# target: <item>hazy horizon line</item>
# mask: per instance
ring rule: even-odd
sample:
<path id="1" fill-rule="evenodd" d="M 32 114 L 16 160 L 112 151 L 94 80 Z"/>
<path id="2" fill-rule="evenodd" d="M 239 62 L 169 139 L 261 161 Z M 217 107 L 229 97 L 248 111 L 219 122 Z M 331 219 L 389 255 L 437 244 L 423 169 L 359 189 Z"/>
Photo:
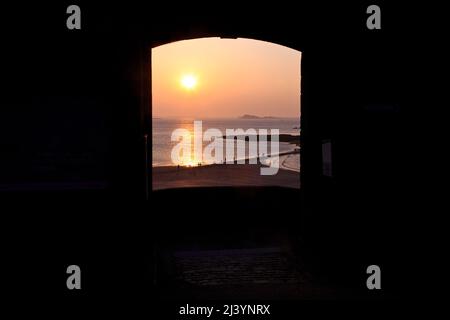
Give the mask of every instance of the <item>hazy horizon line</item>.
<path id="1" fill-rule="evenodd" d="M 152 119 L 159 119 L 163 118 L 176 119 L 201 119 L 231 119 L 252 120 L 262 120 L 267 119 L 265 120 L 276 119 L 300 119 L 301 115 L 297 116 L 255 116 L 259 118 L 242 118 L 242 116 L 221 116 L 205 117 L 183 116 L 152 116 Z"/>

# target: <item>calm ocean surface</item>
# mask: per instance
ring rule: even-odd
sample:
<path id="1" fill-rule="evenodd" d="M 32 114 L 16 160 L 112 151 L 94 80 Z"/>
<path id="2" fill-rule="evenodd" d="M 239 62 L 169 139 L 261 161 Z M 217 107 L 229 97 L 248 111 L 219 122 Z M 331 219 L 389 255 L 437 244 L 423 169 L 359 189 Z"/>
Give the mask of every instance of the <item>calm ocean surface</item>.
<path id="1" fill-rule="evenodd" d="M 193 133 L 194 121 L 200 119 L 170 119 L 154 118 L 152 121 L 153 128 L 152 139 L 152 166 L 159 166 L 173 165 L 171 158 L 171 152 L 173 147 L 179 143 L 176 141 L 172 142 L 171 137 L 172 133 L 175 129 L 182 128 L 186 129 Z M 298 128 L 301 120 L 293 118 L 282 118 L 280 119 L 213 119 L 203 120 L 202 127 L 203 134 L 208 128 L 215 128 L 221 130 L 225 136 L 226 129 L 242 129 L 246 130 L 252 128 L 258 131 L 258 129 L 278 129 L 281 134 L 286 134 L 299 135 L 300 131 Z M 296 147 L 292 144 L 280 142 L 279 147 L 279 152 L 284 152 L 292 150 Z M 204 147 L 211 142 L 203 142 Z"/>

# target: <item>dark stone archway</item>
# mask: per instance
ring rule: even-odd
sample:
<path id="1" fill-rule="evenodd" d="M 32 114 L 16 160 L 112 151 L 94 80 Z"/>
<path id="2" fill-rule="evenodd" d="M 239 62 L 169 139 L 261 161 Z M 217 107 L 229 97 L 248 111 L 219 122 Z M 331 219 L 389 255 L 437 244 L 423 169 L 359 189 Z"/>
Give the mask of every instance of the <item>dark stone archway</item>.
<path id="1" fill-rule="evenodd" d="M 278 190 L 223 190 L 219 192 L 202 192 L 211 203 L 224 193 L 240 205 L 232 217 L 224 215 L 223 229 L 234 227 L 237 220 L 244 235 L 251 220 L 267 225 L 289 225 L 292 241 L 312 257 L 313 269 L 335 280 L 359 288 L 366 267 L 374 261 L 389 271 L 387 293 L 396 294 L 405 292 L 404 257 L 409 252 L 408 237 L 404 237 L 405 204 L 412 203 L 408 197 L 414 189 L 412 151 L 418 149 L 406 136 L 413 125 L 404 122 L 404 114 L 413 103 L 425 79 L 415 76 L 417 57 L 428 48 L 422 36 L 406 28 L 411 17 L 407 7 L 383 3 L 383 30 L 370 32 L 365 25 L 365 6 L 343 3 L 247 5 L 229 2 L 218 6 L 195 4 L 179 6 L 172 3 L 155 5 L 149 1 L 145 3 L 100 4 L 82 3 L 83 25 L 81 32 L 69 32 L 64 23 L 66 5 L 37 4 L 6 9 L 1 22 L 13 27 L 5 28 L 2 75 L 6 78 L 0 119 L 2 139 L 0 176 L 1 194 L 15 209 L 7 214 L 21 220 L 12 240 L 25 239 L 12 257 L 27 257 L 17 269 L 22 283 L 13 285 L 21 292 L 30 287 L 23 275 L 34 262 L 45 260 L 55 273 L 42 269 L 42 284 L 38 278 L 35 288 L 49 288 L 55 297 L 61 286 L 60 272 L 70 260 L 87 265 L 93 280 L 86 291 L 89 297 L 113 298 L 148 294 L 152 281 L 143 257 L 157 233 L 185 226 L 170 209 L 156 206 L 164 197 L 153 197 L 142 207 L 136 204 L 146 196 L 146 169 L 144 135 L 150 133 L 150 47 L 179 40 L 209 36 L 252 38 L 279 44 L 302 51 L 302 193 L 298 196 Z M 332 178 L 323 176 L 321 146 L 324 140 L 332 142 Z M 289 209 L 280 213 L 278 203 L 290 199 Z M 200 220 L 217 219 L 204 212 L 195 217 Z M 257 210 L 243 216 L 240 210 L 249 208 Z M 234 201 L 227 201 L 225 208 L 233 207 Z M 36 218 L 36 211 L 46 213 Z M 187 201 L 199 198 L 197 193 Z M 263 210 L 265 219 L 258 218 Z M 268 194 L 276 195 L 272 202 Z"/>

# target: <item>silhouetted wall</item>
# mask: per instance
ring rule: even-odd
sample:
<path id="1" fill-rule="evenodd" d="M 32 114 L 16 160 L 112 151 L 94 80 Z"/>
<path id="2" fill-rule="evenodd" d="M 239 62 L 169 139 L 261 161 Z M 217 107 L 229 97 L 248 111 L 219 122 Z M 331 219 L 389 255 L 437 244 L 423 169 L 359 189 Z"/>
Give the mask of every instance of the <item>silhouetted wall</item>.
<path id="1" fill-rule="evenodd" d="M 388 277 L 401 277 L 400 262 L 409 249 L 398 241 L 404 219 L 405 194 L 411 189 L 411 143 L 405 135 L 410 129 L 403 116 L 414 97 L 409 91 L 417 86 L 415 77 L 418 35 L 403 30 L 404 22 L 410 18 L 405 8 L 383 3 L 382 30 L 366 30 L 365 5 L 341 4 L 296 5 L 258 3 L 253 8 L 231 3 L 197 6 L 192 3 L 184 6 L 129 3 L 100 5 L 82 2 L 82 31 L 68 31 L 65 25 L 67 4 L 35 4 L 25 8 L 7 6 L 2 49 L 6 57 L 2 60 L 3 93 L 1 98 L 0 137 L 0 193 L 19 207 L 26 206 L 25 200 L 48 211 L 46 217 L 63 216 L 61 224 L 67 226 L 68 234 L 55 233 L 56 241 L 66 242 L 69 252 L 59 261 L 56 244 L 49 240 L 40 240 L 47 246 L 43 256 L 63 264 L 75 257 L 87 264 L 102 259 L 94 253 L 94 247 L 131 274 L 138 255 L 146 250 L 143 241 L 149 235 L 146 226 L 155 226 L 154 217 L 167 212 L 151 205 L 156 201 L 152 193 L 145 209 L 134 207 L 138 200 L 145 199 L 144 134 L 151 134 L 150 111 L 150 47 L 178 40 L 209 36 L 254 38 L 287 46 L 302 51 L 302 144 L 301 165 L 302 203 L 293 200 L 294 210 L 289 214 L 298 216 L 298 231 L 302 238 L 324 254 L 318 258 L 318 265 L 328 273 L 348 273 L 347 279 L 361 275 L 364 265 L 376 263 L 387 268 Z M 322 176 L 321 146 L 323 139 L 332 142 L 332 178 Z M 79 234 L 92 227 L 84 240 L 71 239 L 70 234 Z M 82 205 L 86 199 L 105 201 L 98 205 Z M 118 213 L 111 213 L 117 202 L 125 204 Z M 129 258 L 126 263 L 111 257 L 122 254 Z M 36 236 L 42 232 L 31 228 L 22 229 Z M 68 208 L 75 203 L 79 204 L 70 216 Z M 274 215 L 272 219 L 282 219 L 283 215 Z"/>

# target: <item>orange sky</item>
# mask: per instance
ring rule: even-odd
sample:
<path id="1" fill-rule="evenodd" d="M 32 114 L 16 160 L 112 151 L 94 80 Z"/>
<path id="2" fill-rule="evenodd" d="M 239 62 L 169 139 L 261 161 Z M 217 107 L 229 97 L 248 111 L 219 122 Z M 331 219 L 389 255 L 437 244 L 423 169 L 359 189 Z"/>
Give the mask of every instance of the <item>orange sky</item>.
<path id="1" fill-rule="evenodd" d="M 233 118 L 246 114 L 252 114 L 260 116 L 295 117 L 300 117 L 300 66 L 301 52 L 268 42 L 248 39 L 235 39 L 203 38 L 198 39 L 175 42 L 152 49 L 152 83 L 153 117 L 181 117 L 201 119 L 220 117 L 229 117 Z M 198 83 L 190 90 L 183 86 L 181 79 L 186 75 L 193 75 Z"/>

